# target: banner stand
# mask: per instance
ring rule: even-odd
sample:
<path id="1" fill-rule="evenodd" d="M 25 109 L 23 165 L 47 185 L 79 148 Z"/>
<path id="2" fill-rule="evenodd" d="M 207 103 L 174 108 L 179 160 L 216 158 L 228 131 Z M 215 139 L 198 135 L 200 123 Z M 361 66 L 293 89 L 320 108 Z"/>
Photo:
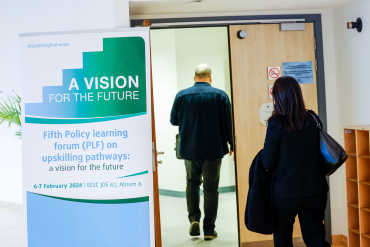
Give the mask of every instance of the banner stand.
<path id="1" fill-rule="evenodd" d="M 155 238 L 155 225 L 160 228 L 159 213 L 158 220 L 154 218 L 154 203 L 159 212 L 159 197 L 152 192 L 158 192 L 158 179 L 156 171 L 155 139 L 155 132 L 152 97 L 149 27 L 135 28 L 47 33 L 20 34 L 20 41 L 22 76 L 22 106 L 23 125 L 22 136 L 24 224 L 24 245 L 29 247 L 48 246 L 58 247 L 105 246 L 113 247 L 126 246 L 161 246 L 161 241 Z"/>

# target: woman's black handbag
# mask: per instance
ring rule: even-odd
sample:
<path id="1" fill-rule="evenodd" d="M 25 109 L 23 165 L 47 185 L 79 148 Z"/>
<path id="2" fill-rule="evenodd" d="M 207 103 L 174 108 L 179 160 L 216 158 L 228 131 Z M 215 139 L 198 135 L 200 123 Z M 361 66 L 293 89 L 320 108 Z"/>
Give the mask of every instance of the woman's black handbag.
<path id="1" fill-rule="evenodd" d="M 326 133 L 322 126 L 314 114 L 310 113 L 313 117 L 314 118 L 319 129 L 320 135 L 320 147 L 322 160 L 325 167 L 325 172 L 326 176 L 330 176 L 332 174 L 346 161 L 348 157 L 345 151 L 341 145 L 333 139 L 330 135 Z"/>

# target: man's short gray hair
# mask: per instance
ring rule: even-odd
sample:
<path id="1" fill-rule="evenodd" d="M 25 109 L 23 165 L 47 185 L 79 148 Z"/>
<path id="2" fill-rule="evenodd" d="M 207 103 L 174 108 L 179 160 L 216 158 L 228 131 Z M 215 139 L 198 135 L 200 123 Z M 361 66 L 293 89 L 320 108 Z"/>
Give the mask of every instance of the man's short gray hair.
<path id="1" fill-rule="evenodd" d="M 211 76 L 212 72 L 211 73 L 211 68 L 206 64 L 200 64 L 196 67 L 195 72 L 195 76 L 199 78 L 207 78 Z"/>

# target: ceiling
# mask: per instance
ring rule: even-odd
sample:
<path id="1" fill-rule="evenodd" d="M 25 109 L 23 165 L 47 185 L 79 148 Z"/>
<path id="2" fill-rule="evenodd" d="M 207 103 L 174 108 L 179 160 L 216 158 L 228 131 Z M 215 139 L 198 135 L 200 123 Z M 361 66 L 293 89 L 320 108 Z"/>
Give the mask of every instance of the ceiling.
<path id="1" fill-rule="evenodd" d="M 301 10 L 314 9 L 333 8 L 353 1 L 355 0 L 202 0 L 202 2 L 193 2 L 193 0 L 167 0 L 163 1 L 151 0 L 147 1 L 143 0 L 130 0 L 130 15 L 148 15 L 171 14 L 207 13 L 228 12 L 240 12 L 263 11 L 288 10 Z"/>

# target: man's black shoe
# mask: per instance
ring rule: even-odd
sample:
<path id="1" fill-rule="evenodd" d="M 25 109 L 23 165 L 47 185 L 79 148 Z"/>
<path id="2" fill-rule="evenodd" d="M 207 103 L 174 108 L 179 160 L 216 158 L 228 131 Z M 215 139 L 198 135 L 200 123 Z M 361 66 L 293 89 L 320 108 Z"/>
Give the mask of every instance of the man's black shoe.
<path id="1" fill-rule="evenodd" d="M 190 236 L 198 236 L 200 235 L 200 231 L 199 222 L 195 221 L 194 220 L 191 224 L 189 232 Z"/>
<path id="2" fill-rule="evenodd" d="M 214 230 L 213 234 L 206 234 L 204 235 L 204 239 L 205 241 L 212 240 L 218 236 L 216 231 Z"/>

